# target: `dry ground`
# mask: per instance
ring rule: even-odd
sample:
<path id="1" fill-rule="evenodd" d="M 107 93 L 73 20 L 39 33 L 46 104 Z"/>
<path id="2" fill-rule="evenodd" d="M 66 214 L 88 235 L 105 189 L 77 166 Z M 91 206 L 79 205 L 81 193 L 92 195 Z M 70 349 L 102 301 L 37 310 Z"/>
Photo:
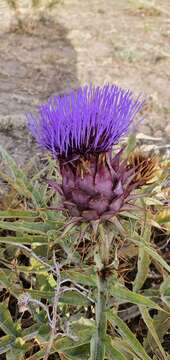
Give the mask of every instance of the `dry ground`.
<path id="1" fill-rule="evenodd" d="M 128 0 L 63 0 L 53 1 L 48 8 L 40 1 L 41 6 L 31 10 L 31 0 L 18 0 L 18 6 L 17 15 L 19 20 L 17 24 L 16 13 L 7 4 L 7 0 L 0 0 L 0 15 L 1 21 L 0 42 L 0 141 L 21 163 L 29 157 L 32 146 L 32 142 L 26 131 L 22 129 L 25 119 L 24 114 L 41 101 L 46 99 L 51 93 L 64 91 L 72 87 L 76 87 L 80 84 L 92 82 L 102 84 L 106 82 L 116 82 L 122 86 L 132 88 L 136 93 L 141 92 L 145 93 L 148 99 L 145 115 L 145 120 L 140 130 L 147 134 L 162 138 L 161 145 L 168 144 L 170 137 L 169 107 L 170 61 L 170 5 L 169 0 L 152 1 Z"/>

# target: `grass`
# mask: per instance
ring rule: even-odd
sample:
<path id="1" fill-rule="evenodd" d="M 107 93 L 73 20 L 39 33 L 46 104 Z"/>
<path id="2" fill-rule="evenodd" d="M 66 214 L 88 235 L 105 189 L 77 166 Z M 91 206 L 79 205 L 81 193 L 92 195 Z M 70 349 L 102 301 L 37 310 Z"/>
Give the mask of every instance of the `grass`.
<path id="1" fill-rule="evenodd" d="M 67 215 L 54 210 L 48 210 L 49 206 L 56 207 L 59 200 L 58 195 L 43 182 L 44 177 L 56 178 L 57 172 L 54 162 L 49 159 L 43 159 L 43 167 L 32 161 L 25 171 L 19 168 L 12 158 L 1 148 L 1 156 L 8 169 L 7 173 L 0 173 L 1 178 L 8 184 L 9 190 L 3 197 L 0 214 L 0 282 L 1 286 L 0 299 L 0 326 L 1 330 L 0 345 L 0 353 L 10 359 L 45 359 L 51 353 L 54 359 L 89 359 L 90 343 L 95 331 L 94 312 L 94 305 L 96 300 L 97 282 L 95 264 L 93 257 L 97 243 L 92 241 L 90 227 L 87 223 L 80 226 L 72 224 Z M 145 188 L 145 198 L 137 201 L 138 206 L 143 209 L 142 213 L 138 212 L 124 212 L 112 223 L 108 222 L 105 230 L 114 236 L 114 242 L 110 254 L 112 261 L 108 281 L 109 308 L 108 313 L 108 329 L 106 343 L 106 359 L 130 359 L 135 356 L 144 359 L 168 359 L 168 349 L 166 341 L 166 336 L 170 324 L 169 277 L 170 266 L 168 262 L 168 233 L 164 224 L 169 223 L 169 214 L 163 212 L 164 206 L 162 200 L 165 195 L 162 187 L 164 173 L 160 170 L 153 184 Z M 134 139 L 129 139 L 128 151 L 132 151 L 135 144 Z"/>

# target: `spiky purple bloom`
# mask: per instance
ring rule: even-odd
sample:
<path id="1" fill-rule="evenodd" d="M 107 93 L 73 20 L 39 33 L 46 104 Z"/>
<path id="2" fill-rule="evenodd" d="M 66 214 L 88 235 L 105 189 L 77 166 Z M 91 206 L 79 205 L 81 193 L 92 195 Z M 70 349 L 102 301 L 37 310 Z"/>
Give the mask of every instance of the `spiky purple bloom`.
<path id="1" fill-rule="evenodd" d="M 136 114 L 141 109 L 143 102 L 138 98 L 134 98 L 131 90 L 124 90 L 115 85 L 106 85 L 102 87 L 89 86 L 85 86 L 64 96 L 51 97 L 48 102 L 39 106 L 37 115 L 29 114 L 28 119 L 29 128 L 40 146 L 49 150 L 55 158 L 59 160 L 62 181 L 61 186 L 51 181 L 48 184 L 62 195 L 63 203 L 63 209 L 67 209 L 72 217 L 81 218 L 85 220 L 107 219 L 121 210 L 128 201 L 130 194 L 139 184 L 139 182 L 133 181 L 136 175 L 134 166 L 130 169 L 127 162 L 121 160 L 121 152 L 113 157 L 111 150 L 112 146 L 119 141 L 120 137 L 126 133 Z"/>
<path id="2" fill-rule="evenodd" d="M 138 98 L 133 98 L 133 93 L 129 90 L 125 90 L 115 85 L 108 85 L 102 87 L 96 86 L 85 86 L 75 91 L 72 91 L 68 94 L 60 96 L 53 96 L 45 103 L 38 107 L 38 111 L 36 115 L 30 114 L 27 115 L 29 128 L 32 134 L 36 139 L 40 146 L 47 149 L 52 153 L 54 157 L 69 159 L 76 155 L 83 156 L 89 153 L 94 154 L 108 151 L 127 131 L 137 112 L 141 109 L 143 102 Z"/>

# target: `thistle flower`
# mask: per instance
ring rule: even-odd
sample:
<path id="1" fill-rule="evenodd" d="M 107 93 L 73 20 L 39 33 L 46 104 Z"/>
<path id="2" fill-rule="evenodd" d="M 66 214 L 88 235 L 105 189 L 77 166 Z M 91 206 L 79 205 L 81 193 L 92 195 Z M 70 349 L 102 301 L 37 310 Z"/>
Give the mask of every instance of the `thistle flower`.
<path id="1" fill-rule="evenodd" d="M 53 157 L 58 158 L 62 180 L 60 187 L 54 183 L 50 182 L 50 185 L 59 190 L 63 198 L 63 207 L 69 210 L 70 215 L 89 220 L 93 220 L 110 217 L 116 213 L 122 208 L 130 193 L 137 185 L 137 181 L 133 182 L 132 179 L 135 176 L 134 167 L 129 168 L 127 162 L 121 160 L 121 151 L 112 157 L 112 146 L 117 143 L 122 136 L 127 132 L 137 112 L 141 109 L 143 102 L 138 98 L 134 98 L 131 91 L 122 89 L 115 85 L 106 85 L 102 87 L 93 87 L 92 85 L 83 87 L 62 96 L 51 97 L 48 102 L 39 106 L 37 115 L 32 114 L 28 114 L 28 125 L 31 132 L 41 147 L 45 148 L 51 152 Z"/>

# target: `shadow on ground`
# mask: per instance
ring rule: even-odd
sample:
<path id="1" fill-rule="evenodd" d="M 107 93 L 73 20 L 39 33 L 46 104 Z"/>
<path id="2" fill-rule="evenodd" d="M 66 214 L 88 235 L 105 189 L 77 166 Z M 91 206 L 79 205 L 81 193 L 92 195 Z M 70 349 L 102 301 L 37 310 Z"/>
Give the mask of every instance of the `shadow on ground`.
<path id="1" fill-rule="evenodd" d="M 15 28 L 0 34 L 0 90 L 1 94 L 0 101 L 0 143 L 16 158 L 17 162 L 22 163 L 26 161 L 33 152 L 33 145 L 32 140 L 25 129 L 25 113 L 31 110 L 39 103 L 46 100 L 52 93 L 61 93 L 72 87 L 73 88 L 78 86 L 76 67 L 77 59 L 76 52 L 67 36 L 67 29 L 52 19 L 41 17 L 41 19 L 34 24 L 28 25 L 26 29 Z"/>

